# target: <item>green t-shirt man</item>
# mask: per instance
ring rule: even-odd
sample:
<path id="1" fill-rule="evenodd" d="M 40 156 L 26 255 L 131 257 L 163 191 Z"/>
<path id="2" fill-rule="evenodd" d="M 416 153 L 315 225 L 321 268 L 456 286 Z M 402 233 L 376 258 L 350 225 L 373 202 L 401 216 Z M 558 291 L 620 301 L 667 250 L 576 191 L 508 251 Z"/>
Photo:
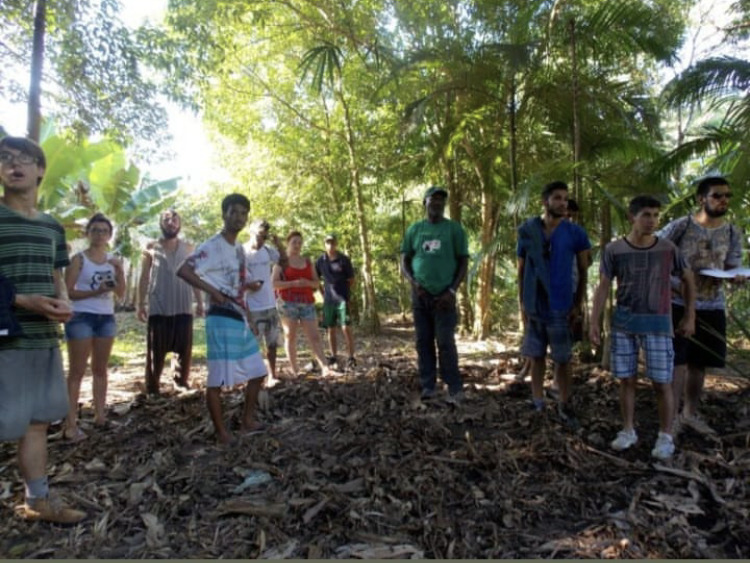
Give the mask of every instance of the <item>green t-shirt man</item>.
<path id="1" fill-rule="evenodd" d="M 413 224 L 409 227 L 401 246 L 401 253 L 410 257 L 414 276 L 419 285 L 432 295 L 438 295 L 448 289 L 454 281 L 460 257 L 468 257 L 468 244 L 465 232 L 460 223 L 445 218 L 434 223 L 426 219 Z"/>

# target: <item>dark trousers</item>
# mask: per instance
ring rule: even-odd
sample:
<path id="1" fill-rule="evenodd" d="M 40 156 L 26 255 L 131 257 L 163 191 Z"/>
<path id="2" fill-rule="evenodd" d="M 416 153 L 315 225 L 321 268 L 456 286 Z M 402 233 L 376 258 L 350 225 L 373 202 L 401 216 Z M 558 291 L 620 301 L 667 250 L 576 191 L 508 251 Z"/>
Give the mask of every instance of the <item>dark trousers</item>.
<path id="1" fill-rule="evenodd" d="M 437 307 L 436 298 L 428 294 L 423 297 L 418 296 L 412 291 L 412 301 L 418 359 L 419 378 L 422 390 L 434 390 L 436 382 L 438 360 L 440 368 L 441 377 L 448 387 L 450 393 L 454 394 L 462 389 L 462 382 L 458 367 L 458 355 L 455 340 L 455 331 L 458 319 L 458 315 L 455 306 L 447 307 Z"/>
<path id="2" fill-rule="evenodd" d="M 152 315 L 148 319 L 146 373 L 146 385 L 148 393 L 159 393 L 159 381 L 164 367 L 166 354 L 171 351 L 176 355 L 177 371 L 175 379 L 182 386 L 188 386 L 191 361 L 193 334 L 193 316 L 188 314 L 180 314 L 173 316 Z"/>

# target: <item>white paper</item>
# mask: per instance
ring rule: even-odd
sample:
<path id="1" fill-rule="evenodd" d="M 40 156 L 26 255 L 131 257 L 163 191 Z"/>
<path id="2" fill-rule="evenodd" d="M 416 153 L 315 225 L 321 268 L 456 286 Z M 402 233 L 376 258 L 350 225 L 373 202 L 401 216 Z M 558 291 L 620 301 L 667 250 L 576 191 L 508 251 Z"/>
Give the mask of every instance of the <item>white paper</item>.
<path id="1" fill-rule="evenodd" d="M 710 269 L 703 269 L 698 272 L 702 275 L 717 278 L 728 279 L 732 279 L 737 276 L 741 276 L 750 277 L 750 268 L 743 268 L 741 267 L 728 270 L 721 270 L 712 268 Z"/>

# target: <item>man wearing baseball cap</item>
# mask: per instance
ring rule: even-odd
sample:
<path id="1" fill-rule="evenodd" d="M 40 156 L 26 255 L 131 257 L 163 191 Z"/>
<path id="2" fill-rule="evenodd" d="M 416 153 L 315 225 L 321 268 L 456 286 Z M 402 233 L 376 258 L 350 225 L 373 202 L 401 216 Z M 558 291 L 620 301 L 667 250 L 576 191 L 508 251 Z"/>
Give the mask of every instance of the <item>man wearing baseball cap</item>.
<path id="1" fill-rule="evenodd" d="M 323 285 L 322 291 L 324 295 L 323 316 L 323 325 L 327 329 L 331 353 L 328 362 L 330 366 L 337 365 L 337 340 L 336 327 L 340 326 L 344 335 L 349 356 L 346 367 L 352 370 L 356 365 L 353 334 L 349 309 L 350 289 L 354 282 L 355 273 L 350 258 L 336 248 L 338 243 L 336 234 L 330 233 L 325 236 L 325 252 L 317 260 L 315 264 L 318 275 Z"/>
<path id="2" fill-rule="evenodd" d="M 441 377 L 447 386 L 449 393 L 449 402 L 458 403 L 463 397 L 461 377 L 459 373 L 455 334 L 458 318 L 456 303 L 456 291 L 466 276 L 468 265 L 468 246 L 466 234 L 460 223 L 443 217 L 448 193 L 443 187 L 433 186 L 426 190 L 423 200 L 426 218 L 411 225 L 408 229 L 401 246 L 401 270 L 412 285 L 412 306 L 415 326 L 421 398 L 425 400 L 434 398 L 438 363 Z"/>

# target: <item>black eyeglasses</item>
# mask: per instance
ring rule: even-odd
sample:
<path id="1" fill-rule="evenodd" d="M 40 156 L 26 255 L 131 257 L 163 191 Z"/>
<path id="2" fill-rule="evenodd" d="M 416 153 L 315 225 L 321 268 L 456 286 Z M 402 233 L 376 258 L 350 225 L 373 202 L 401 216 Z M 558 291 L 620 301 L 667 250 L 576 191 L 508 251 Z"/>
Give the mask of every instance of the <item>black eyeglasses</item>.
<path id="1" fill-rule="evenodd" d="M 30 155 L 23 153 L 15 154 L 8 152 L 0 152 L 0 163 L 5 164 L 10 164 L 14 162 L 25 165 L 33 164 L 37 162 L 36 158 Z"/>
<path id="2" fill-rule="evenodd" d="M 725 199 L 729 199 L 734 195 L 730 192 L 725 192 L 723 193 L 712 193 L 708 195 L 711 197 L 716 200 L 727 198 Z"/>

